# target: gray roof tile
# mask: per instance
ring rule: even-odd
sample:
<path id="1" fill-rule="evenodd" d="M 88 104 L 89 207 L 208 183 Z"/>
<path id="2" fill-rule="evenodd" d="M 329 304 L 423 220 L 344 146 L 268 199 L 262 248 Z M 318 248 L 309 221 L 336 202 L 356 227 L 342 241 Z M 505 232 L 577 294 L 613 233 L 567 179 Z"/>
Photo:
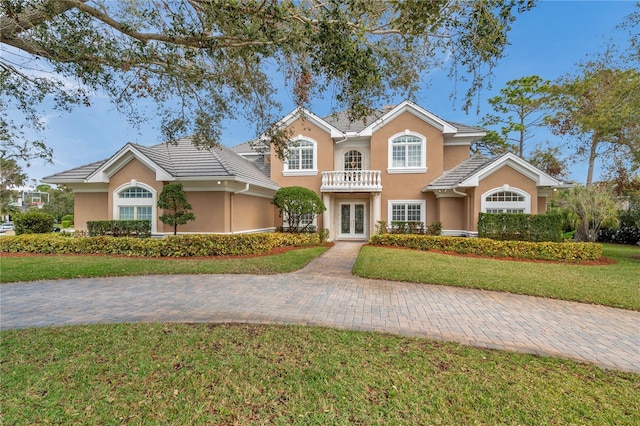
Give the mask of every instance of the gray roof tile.
<path id="1" fill-rule="evenodd" d="M 129 144 L 134 148 L 168 173 L 177 179 L 205 177 L 225 178 L 234 177 L 242 181 L 248 181 L 269 187 L 279 187 L 276 183 L 269 179 L 257 165 L 235 153 L 230 148 L 222 146 L 210 149 L 200 149 L 193 145 L 191 138 L 183 138 L 174 143 L 164 143 L 148 147 L 136 144 Z M 109 160 L 103 160 L 98 162 L 43 178 L 52 181 L 83 181 Z"/>
<path id="2" fill-rule="evenodd" d="M 81 166 L 65 171 L 52 175 L 44 177 L 43 180 L 50 180 L 70 182 L 78 182 L 83 181 L 96 170 L 108 161 L 108 159 L 104 159 L 99 161 Z"/>
<path id="3" fill-rule="evenodd" d="M 451 188 L 463 181 L 467 178 L 496 160 L 488 158 L 481 154 L 477 154 L 460 163 L 451 169 L 447 171 L 429 183 L 423 190 L 424 191 L 440 188 Z"/>
<path id="4" fill-rule="evenodd" d="M 368 126 L 377 120 L 385 114 L 383 111 L 374 110 L 372 113 L 362 119 L 354 121 L 350 121 L 348 117 L 348 112 L 344 110 L 329 115 L 322 118 L 325 121 L 342 132 L 359 132 L 363 130 Z"/>

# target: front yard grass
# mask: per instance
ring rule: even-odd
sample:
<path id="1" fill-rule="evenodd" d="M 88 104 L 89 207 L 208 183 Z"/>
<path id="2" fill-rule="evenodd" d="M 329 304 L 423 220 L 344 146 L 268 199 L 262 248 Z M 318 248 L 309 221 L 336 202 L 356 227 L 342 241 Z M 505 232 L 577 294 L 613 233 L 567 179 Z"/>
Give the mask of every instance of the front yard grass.
<path id="1" fill-rule="evenodd" d="M 327 250 L 326 246 L 293 249 L 277 254 L 251 257 L 231 258 L 143 258 L 90 255 L 43 255 L 9 256 L 2 253 L 0 260 L 0 282 L 65 279 L 110 276 L 122 276 L 164 274 L 219 274 L 226 273 L 271 274 L 292 272 L 302 268 L 315 258 Z"/>
<path id="2" fill-rule="evenodd" d="M 640 425 L 640 375 L 609 370 L 565 360 L 493 350 L 474 349 L 457 344 L 379 334 L 297 326 L 183 324 L 116 324 L 3 331 L 0 349 L 0 419 L 2 424 L 361 424 L 597 424 Z"/>
<path id="3" fill-rule="evenodd" d="M 640 247 L 606 244 L 603 247 L 604 256 L 616 262 L 612 264 L 602 265 L 588 265 L 489 259 L 468 257 L 413 250 L 364 246 L 354 267 L 354 273 L 360 277 L 446 285 L 499 291 L 597 304 L 640 311 Z"/>

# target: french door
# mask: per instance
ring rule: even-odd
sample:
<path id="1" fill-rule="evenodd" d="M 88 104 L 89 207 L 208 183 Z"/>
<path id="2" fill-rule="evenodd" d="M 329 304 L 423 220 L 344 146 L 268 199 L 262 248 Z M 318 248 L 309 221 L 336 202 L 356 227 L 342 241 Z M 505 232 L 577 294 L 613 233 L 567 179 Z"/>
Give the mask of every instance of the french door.
<path id="1" fill-rule="evenodd" d="M 340 227 L 339 238 L 366 239 L 366 204 L 363 202 L 341 202 L 339 205 L 339 211 L 340 215 L 339 219 Z"/>

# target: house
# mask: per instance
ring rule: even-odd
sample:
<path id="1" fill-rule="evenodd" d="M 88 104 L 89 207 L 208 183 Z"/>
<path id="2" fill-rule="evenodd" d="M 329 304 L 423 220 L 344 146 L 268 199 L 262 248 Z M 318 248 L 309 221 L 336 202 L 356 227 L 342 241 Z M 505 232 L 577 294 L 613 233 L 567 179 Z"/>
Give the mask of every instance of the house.
<path id="1" fill-rule="evenodd" d="M 328 229 L 331 240 L 366 239 L 374 232 L 380 220 L 388 224 L 396 221 L 425 223 L 441 222 L 444 235 L 476 235 L 479 212 L 545 213 L 547 198 L 564 184 L 511 153 L 493 159 L 478 155 L 470 156 L 470 146 L 485 136 L 484 129 L 446 121 L 412 102 L 406 101 L 356 122 L 350 121 L 345 112 L 320 117 L 300 107 L 282 119 L 279 124 L 289 129 L 291 136 L 287 159 L 280 159 L 264 142 L 254 141 L 231 148 L 221 147 L 210 150 L 197 150 L 188 139 L 148 147 L 129 143 L 108 159 L 43 178 L 45 183 L 66 185 L 75 192 L 75 222 L 78 229 L 86 228 L 86 221 L 114 219 L 151 219 L 153 234 L 166 234 L 172 231 L 157 219 L 162 213 L 156 206 L 156 200 L 166 182 L 182 182 L 197 219 L 179 228 L 181 233 L 236 233 L 274 230 L 283 223 L 271 201 L 278 187 L 304 186 L 317 192 L 328 209 L 314 223 L 319 229 Z"/>

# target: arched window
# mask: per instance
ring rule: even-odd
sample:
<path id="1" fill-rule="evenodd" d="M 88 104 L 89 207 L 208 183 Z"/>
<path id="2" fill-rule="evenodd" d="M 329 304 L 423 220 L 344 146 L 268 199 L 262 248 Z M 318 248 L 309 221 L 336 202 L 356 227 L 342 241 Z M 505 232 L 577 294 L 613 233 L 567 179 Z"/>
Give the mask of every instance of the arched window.
<path id="1" fill-rule="evenodd" d="M 392 136 L 389 140 L 389 164 L 388 173 L 422 173 L 426 172 L 426 140 L 422 135 L 406 130 L 405 132 Z"/>
<path id="2" fill-rule="evenodd" d="M 344 154 L 344 171 L 362 170 L 362 155 L 359 151 L 355 150 L 350 150 Z"/>
<path id="3" fill-rule="evenodd" d="M 315 141 L 308 139 L 300 139 L 300 138 L 289 143 L 287 149 L 288 158 L 284 165 L 284 175 L 300 175 L 317 174 L 317 145 Z"/>
<path id="4" fill-rule="evenodd" d="M 530 197 L 528 193 L 514 188 L 503 188 L 505 187 L 492 190 L 482 195 L 482 211 L 486 213 L 530 213 Z"/>
<path id="5" fill-rule="evenodd" d="M 153 196 L 151 192 L 144 188 L 140 187 L 132 187 L 121 191 L 118 196 L 121 198 L 152 198 Z"/>
<path id="6" fill-rule="evenodd" d="M 132 183 L 127 183 L 114 191 L 113 216 L 115 220 L 148 220 L 152 221 L 152 231 L 155 230 L 154 216 L 155 196 L 155 191 L 143 184 L 132 181 Z"/>

